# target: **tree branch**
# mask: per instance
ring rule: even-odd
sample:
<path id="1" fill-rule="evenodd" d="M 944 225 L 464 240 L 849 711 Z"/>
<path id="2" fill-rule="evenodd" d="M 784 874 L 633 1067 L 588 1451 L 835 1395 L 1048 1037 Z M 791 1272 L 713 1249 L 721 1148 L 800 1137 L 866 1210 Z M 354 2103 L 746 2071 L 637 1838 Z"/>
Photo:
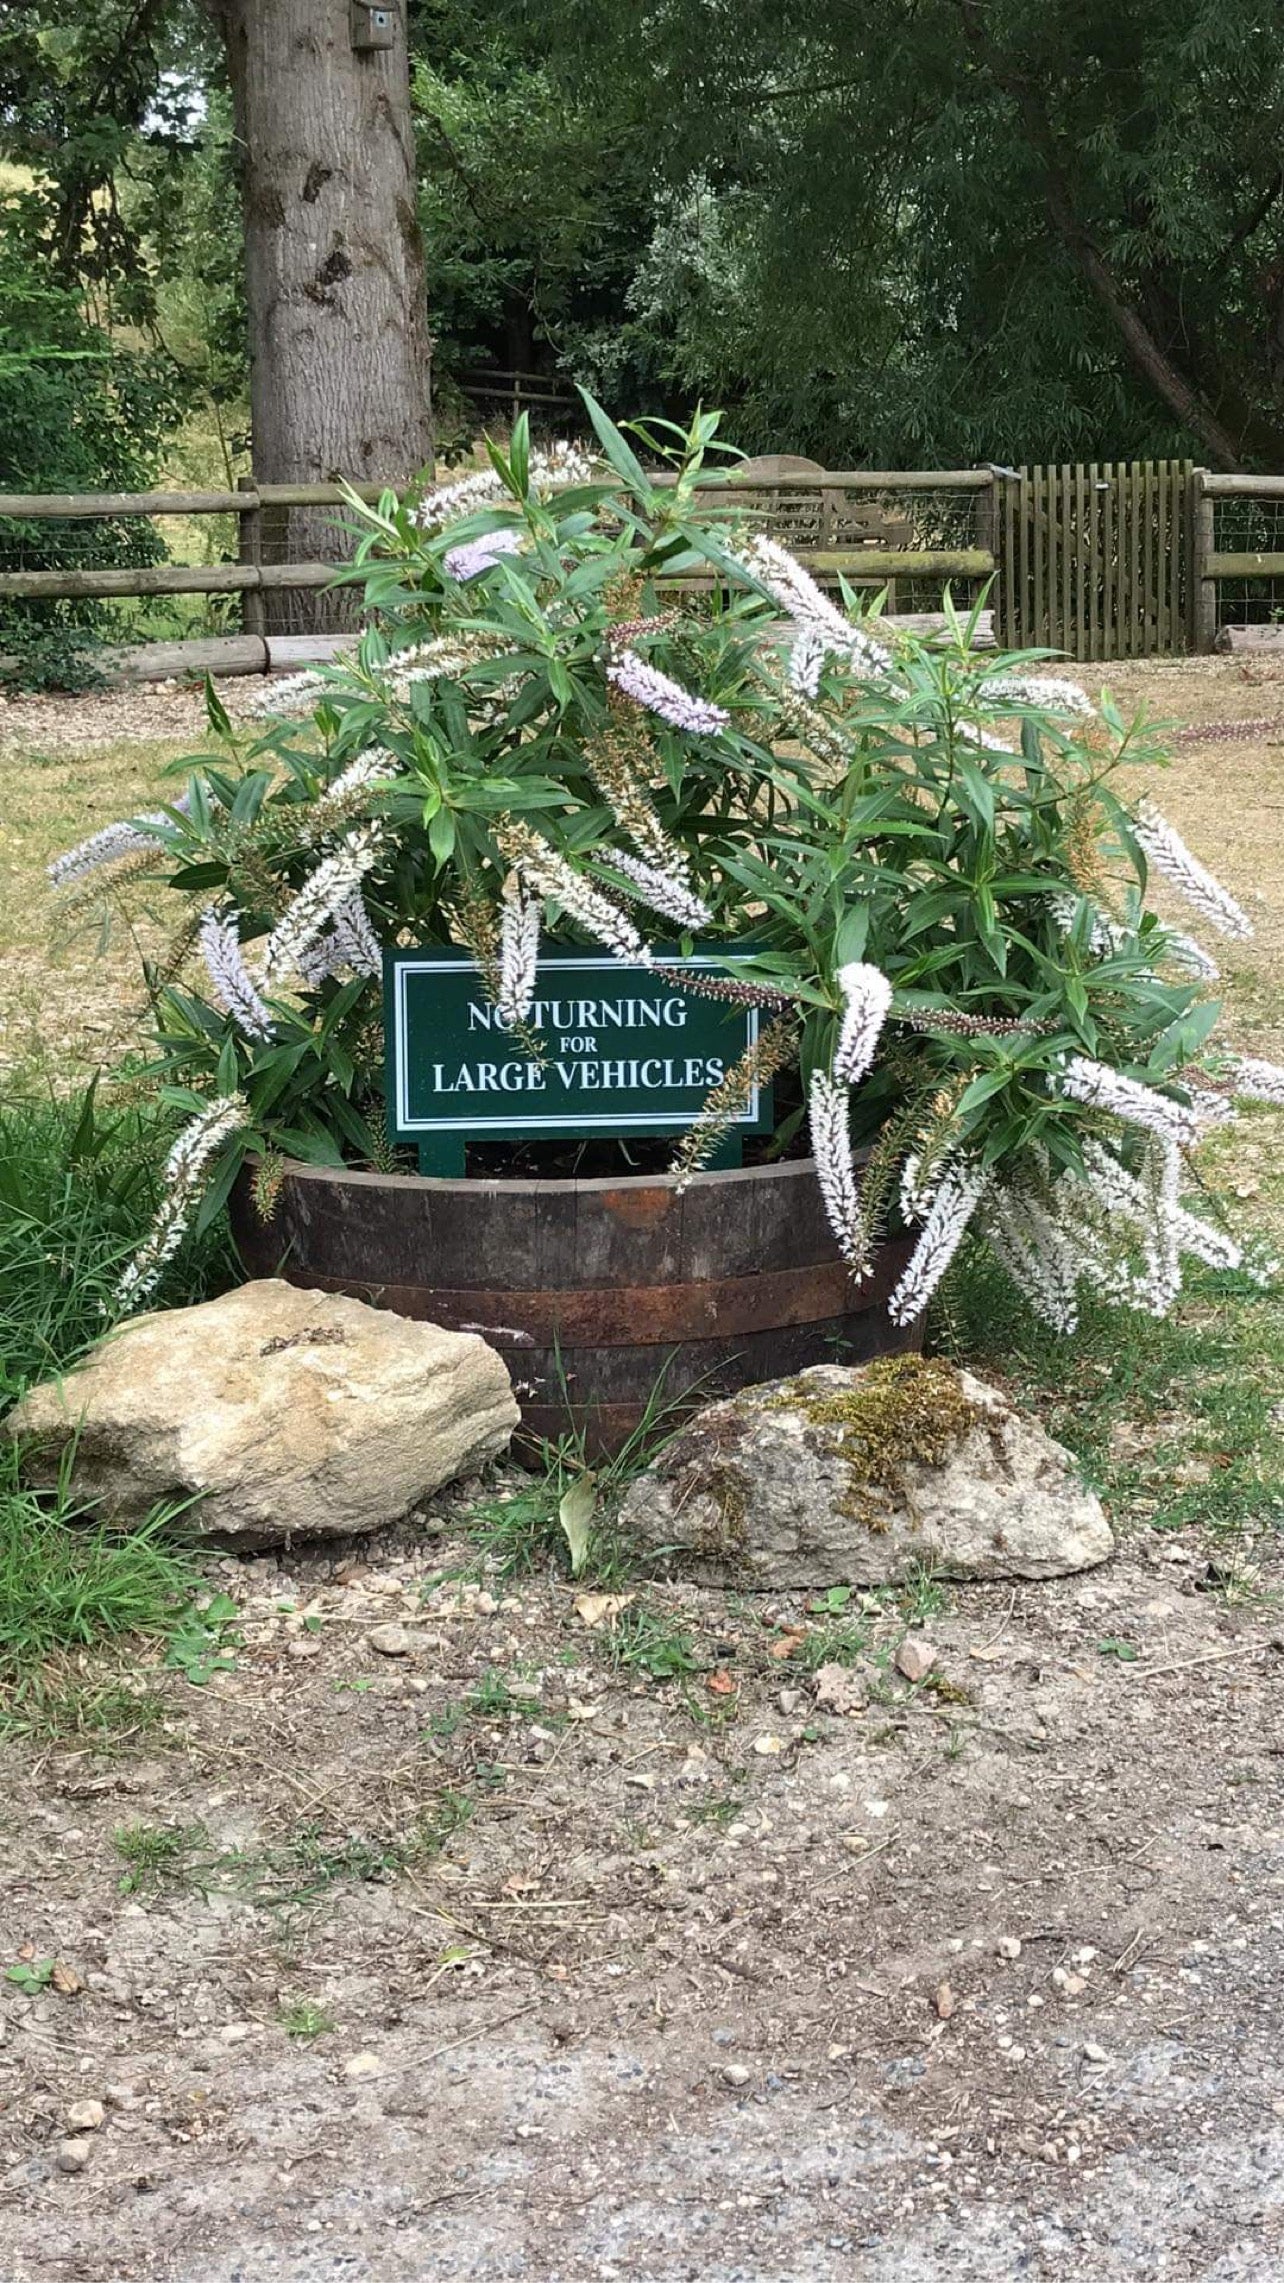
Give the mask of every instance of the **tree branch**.
<path id="1" fill-rule="evenodd" d="M 1077 214 L 1069 183 L 1041 97 L 1023 74 L 1005 70 L 992 48 L 984 16 L 985 0 L 957 0 L 965 37 L 988 71 L 993 83 L 1015 104 L 1032 147 L 1043 164 L 1045 205 L 1053 228 L 1102 308 L 1109 315 L 1135 367 L 1184 426 L 1200 441 L 1214 466 L 1228 473 L 1242 465 L 1241 449 L 1196 388 L 1180 370 L 1120 284 L 1095 239 Z"/>

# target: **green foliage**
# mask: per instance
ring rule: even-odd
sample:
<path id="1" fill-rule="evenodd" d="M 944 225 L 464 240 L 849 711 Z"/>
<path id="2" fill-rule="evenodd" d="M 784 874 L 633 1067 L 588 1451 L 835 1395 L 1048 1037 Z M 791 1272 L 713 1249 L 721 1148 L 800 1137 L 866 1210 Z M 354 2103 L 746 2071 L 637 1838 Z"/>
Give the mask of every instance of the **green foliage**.
<path id="1" fill-rule="evenodd" d="M 615 0 L 408 0 L 413 97 L 443 433 L 471 427 L 458 376 L 481 363 L 574 375 L 623 411 L 647 402 L 683 416 L 697 395 L 731 404 L 746 447 L 807 449 L 829 464 L 919 465 L 1181 454 L 1278 464 L 1284 436 L 1284 367 L 1279 350 L 1284 218 L 1278 163 L 1284 65 L 1259 13 L 1210 1 L 898 0 L 858 21 L 836 0 L 752 0 L 714 19 L 705 0 L 639 13 Z M 32 173 L 24 230 L 55 285 L 80 292 L 102 333 L 163 342 L 187 380 L 240 417 L 244 362 L 230 103 L 212 13 L 188 0 L 34 0 L 0 15 L 0 148 Z"/>
<path id="2" fill-rule="evenodd" d="M 638 250 L 648 231 L 654 158 L 641 138 L 618 132 L 619 102 L 605 106 L 593 77 L 567 77 L 510 12 L 468 0 L 431 0 L 412 20 L 412 94 L 419 156 L 420 212 L 427 251 L 434 336 L 434 398 L 444 437 L 471 426 L 470 411 L 458 394 L 457 376 L 481 365 L 524 370 L 545 359 L 551 342 L 563 357 L 582 333 L 594 337 L 617 326 Z"/>
<path id="3" fill-rule="evenodd" d="M 115 1292 L 123 1268 L 148 1228 L 159 1200 L 158 1164 L 173 1130 L 173 1120 L 148 1107 L 103 1108 L 95 1081 L 78 1099 L 16 1100 L 0 1104 L 0 1405 L 13 1401 L 27 1384 L 66 1369 L 96 1340 L 117 1314 Z M 182 1298 L 196 1301 L 231 1281 L 230 1253 L 224 1231 L 215 1228 L 185 1259 Z"/>
<path id="4" fill-rule="evenodd" d="M 857 19 L 840 0 L 750 0 L 712 22 L 704 0 L 677 0 L 663 11 L 517 0 L 505 12 L 508 34 L 580 107 L 591 89 L 602 123 L 602 179 L 644 147 L 656 163 L 651 229 L 633 248 L 634 271 L 599 340 L 550 327 L 563 366 L 630 404 L 638 382 L 666 380 L 680 402 L 695 388 L 735 408 L 738 432 L 750 448 L 807 450 L 830 466 L 966 466 L 977 460 L 1099 459 L 1183 453 L 1219 461 L 1223 447 L 1272 468 L 1284 443 L 1284 370 L 1279 351 L 1284 214 L 1278 159 L 1284 66 L 1257 13 L 1204 0 L 1123 0 L 1110 8 L 1077 0 L 896 0 Z"/>
<path id="5" fill-rule="evenodd" d="M 137 1634 L 162 1634 L 171 1628 L 198 1581 L 190 1555 L 168 1536 L 175 1510 L 158 1506 L 145 1524 L 129 1532 L 116 1529 L 71 1493 L 67 1465 L 52 1500 L 22 1488 L 12 1445 L 0 1461 L 0 1677 L 9 1682 L 56 1652 Z"/>
<path id="6" fill-rule="evenodd" d="M 21 10 L 0 9 L 0 154 L 13 163 L 0 198 L 0 468 L 4 489 L 47 493 L 143 491 L 153 484 L 164 444 L 189 406 L 193 383 L 234 399 L 244 372 L 237 237 L 226 225 L 234 199 L 225 99 L 201 96 L 216 53 L 203 12 L 188 0 L 113 0 L 91 7 L 30 0 Z M 129 625 L 116 604 L 71 599 L 0 602 L 0 653 L 18 660 L 9 673 L 28 687 L 93 687 L 95 648 Z M 0 524 L 0 570 L 130 566 L 162 560 L 165 540 L 146 520 L 101 519 Z"/>
<path id="7" fill-rule="evenodd" d="M 180 410 L 173 369 L 157 355 L 125 349 L 85 314 L 81 292 L 49 272 L 46 254 L 22 225 L 29 217 L 26 201 L 0 199 L 0 467 L 6 489 L 43 493 L 145 489 L 161 442 Z M 87 687 L 93 680 L 93 639 L 110 624 L 110 610 L 94 602 L 0 600 L 0 650 L 19 659 L 18 678 L 33 686 Z M 151 524 L 106 518 L 89 521 L 0 521 L 0 570 L 136 564 L 157 561 L 164 548 Z"/>
<path id="8" fill-rule="evenodd" d="M 971 621 L 951 612 L 943 641 L 859 628 L 815 595 L 798 608 L 827 626 L 813 699 L 801 697 L 784 668 L 777 594 L 715 469 L 716 419 L 701 413 L 687 435 L 640 431 L 639 441 L 670 459 L 670 483 L 656 485 L 624 435 L 588 400 L 606 468 L 532 456 L 524 425 L 448 513 L 389 498 L 363 511 L 358 566 L 375 619 L 354 660 L 302 681 L 293 698 L 312 719 L 283 718 L 242 751 L 221 708 L 212 717 L 224 751 L 189 777 L 185 811 L 148 828 L 167 854 L 172 885 L 219 910 L 230 933 L 203 986 L 159 986 L 159 1080 L 168 1104 L 199 1117 L 212 1095 L 227 1106 L 213 1180 L 195 1226 L 209 1224 L 248 1150 L 330 1164 L 386 1161 L 375 949 L 327 933 L 330 912 L 360 892 L 380 940 L 463 941 L 502 1008 L 506 914 L 526 896 L 561 940 L 597 940 L 641 955 L 674 893 L 695 909 L 703 945 L 756 943 L 756 958 L 735 972 L 765 996 L 784 1109 L 776 1147 L 792 1146 L 812 1073 L 830 1073 L 847 1006 L 843 975 L 877 970 L 895 994 L 874 1067 L 850 1096 L 850 1139 L 874 1147 L 844 1249 L 858 1267 L 896 1209 L 907 1159 L 930 1195 L 951 1158 L 1023 1195 L 1084 1172 L 1084 1148 L 1121 1130 L 1059 1083 L 1068 1057 L 1081 1056 L 1181 1104 L 1218 1012 L 1179 966 L 1172 935 L 1146 907 L 1146 866 L 1115 773 L 1162 756 L 1149 728 L 1024 674 L 1034 659 L 973 652 Z M 635 645 L 669 688 L 651 705 L 622 694 L 614 679 Z M 480 566 L 453 553 L 499 537 L 504 550 Z M 669 581 L 713 571 L 713 598 Z M 707 1124 L 677 1160 L 690 1171 L 713 1130 Z"/>
<path id="9" fill-rule="evenodd" d="M 1233 1272 L 1195 1271 L 1180 1309 L 1164 1322 L 1135 1317 L 1123 1343 L 1112 1311 L 1100 1306 L 1086 1311 L 1072 1350 L 1037 1321 L 978 1248 L 957 1264 L 942 1297 L 933 1337 L 954 1359 L 985 1375 L 997 1372 L 1079 1458 L 1087 1479 L 1105 1500 L 1117 1526 L 1169 1531 L 1201 1528 L 1232 1552 L 1266 1529 L 1284 1527 L 1284 1301 Z"/>
<path id="10" fill-rule="evenodd" d="M 28 198 L 34 234 L 56 280 L 65 285 L 83 282 L 97 295 L 104 322 L 146 323 L 152 308 L 146 229 L 127 210 L 117 188 L 144 146 L 179 161 L 200 109 L 199 85 L 213 57 L 201 10 L 184 0 L 24 0 L 24 5 L 0 10 L 0 135 L 5 156 L 33 170 Z"/>

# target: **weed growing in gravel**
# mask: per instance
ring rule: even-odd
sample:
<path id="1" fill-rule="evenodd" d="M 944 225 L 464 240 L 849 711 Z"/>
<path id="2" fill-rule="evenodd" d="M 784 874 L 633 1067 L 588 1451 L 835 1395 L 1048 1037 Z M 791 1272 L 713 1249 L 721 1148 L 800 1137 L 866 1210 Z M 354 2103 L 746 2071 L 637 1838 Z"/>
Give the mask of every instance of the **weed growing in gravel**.
<path id="1" fill-rule="evenodd" d="M 743 1803 L 739 1790 L 732 1790 L 715 1798 L 693 1801 L 683 1809 L 687 1820 L 696 1825 L 724 1831 L 734 1822 L 741 1811 Z M 737 1780 L 744 1781 L 743 1770 Z"/>
<path id="2" fill-rule="evenodd" d="M 154 1826 L 141 1823 L 116 1828 L 113 1845 L 127 1867 L 118 1882 L 120 1893 L 156 1892 L 165 1886 L 182 1883 L 188 1874 L 196 1850 L 205 1840 L 204 1828 L 198 1824 L 187 1826 Z"/>
<path id="3" fill-rule="evenodd" d="M 496 1718 L 506 1716 L 519 1708 L 521 1700 L 513 1693 L 506 1676 L 493 1668 L 488 1668 L 468 1697 L 466 1709 L 481 1718 Z"/>
<path id="4" fill-rule="evenodd" d="M 447 1741 L 460 1732 L 467 1724 L 469 1711 L 467 1703 L 461 1700 L 452 1700 L 432 1713 L 425 1724 L 427 1734 L 437 1741 Z"/>
<path id="5" fill-rule="evenodd" d="M 915 1629 L 941 1613 L 948 1606 L 948 1595 L 944 1585 L 927 1564 L 916 1562 L 907 1578 L 900 1585 L 887 1590 L 887 1598 L 893 1601 L 907 1626 Z"/>
<path id="6" fill-rule="evenodd" d="M 318 1826 L 305 1826 L 282 1848 L 266 1850 L 257 1866 L 251 1857 L 246 1869 L 260 1869 L 264 1887 L 280 1889 L 269 1899 L 299 1901 L 312 1899 L 334 1884 L 347 1879 L 359 1884 L 380 1884 L 401 1873 L 421 1849 L 420 1834 L 395 1835 L 384 1838 L 360 1835 L 330 1837 Z"/>
<path id="7" fill-rule="evenodd" d="M 53 1977 L 56 1962 L 52 1957 L 40 1960 L 19 1961 L 6 1969 L 4 1977 L 5 1981 L 17 1987 L 24 1995 L 35 1996 L 48 1987 Z"/>
<path id="8" fill-rule="evenodd" d="M 292 2039 L 310 2041 L 333 2031 L 336 2026 L 334 2018 L 321 2007 L 308 2000 L 285 2001 L 280 2008 L 279 2018 L 285 2034 Z"/>
<path id="9" fill-rule="evenodd" d="M 185 1610 L 168 1643 L 165 1660 L 166 1666 L 181 1672 L 191 1686 L 205 1686 L 213 1673 L 235 1669 L 234 1650 L 241 1645 L 241 1638 L 234 1628 L 239 1613 L 235 1603 L 228 1595 L 219 1593 L 205 1598 Z"/>
<path id="10" fill-rule="evenodd" d="M 642 1674 L 661 1682 L 684 1678 L 702 1669 L 692 1638 L 665 1615 L 639 1603 L 621 1612 L 603 1643 L 611 1662 L 620 1669 Z"/>
<path id="11" fill-rule="evenodd" d="M 810 1626 L 790 1660 L 790 1664 L 810 1673 L 827 1664 L 854 1665 L 869 1648 L 869 1631 L 856 1620 Z"/>

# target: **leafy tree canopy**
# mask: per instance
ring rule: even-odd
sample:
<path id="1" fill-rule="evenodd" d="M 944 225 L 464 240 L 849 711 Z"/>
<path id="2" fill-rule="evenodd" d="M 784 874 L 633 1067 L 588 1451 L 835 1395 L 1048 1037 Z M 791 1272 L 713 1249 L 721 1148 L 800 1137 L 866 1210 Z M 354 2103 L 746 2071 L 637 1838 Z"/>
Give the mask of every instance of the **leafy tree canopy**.
<path id="1" fill-rule="evenodd" d="M 442 380 L 483 361 L 588 379 L 618 410 L 682 409 L 697 395 L 727 403 L 743 443 L 895 465 L 1187 452 L 1213 464 L 1284 464 L 1284 53 L 1278 5 L 1253 0 L 892 0 L 862 13 L 837 0 L 667 0 L 642 14 L 627 0 L 408 0 L 432 318 Z M 216 392 L 235 389 L 241 356 L 231 137 L 220 87 L 221 60 L 197 0 L 0 0 L 0 151 L 34 172 L 25 226 L 32 243 L 118 323 L 157 328 Z"/>

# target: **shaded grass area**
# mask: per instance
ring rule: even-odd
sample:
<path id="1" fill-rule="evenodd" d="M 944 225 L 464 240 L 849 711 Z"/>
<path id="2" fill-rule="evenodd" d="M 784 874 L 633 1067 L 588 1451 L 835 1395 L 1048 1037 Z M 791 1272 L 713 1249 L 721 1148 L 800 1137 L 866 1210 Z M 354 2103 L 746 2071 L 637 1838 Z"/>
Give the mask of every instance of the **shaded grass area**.
<path id="1" fill-rule="evenodd" d="M 959 1268 L 943 1298 L 935 1326 L 936 1341 L 954 1360 L 1006 1384 L 1080 1458 L 1086 1478 L 1107 1502 L 1116 1526 L 1173 1531 L 1199 1526 L 1233 1558 L 1247 1555 L 1262 1533 L 1284 1525 L 1284 1291 L 1259 1289 L 1244 1275 L 1192 1271 L 1180 1306 L 1164 1321 L 1102 1309 L 1088 1312 L 1074 1340 L 1062 1339 L 1041 1326 L 998 1272 L 974 1257 Z"/>
<path id="2" fill-rule="evenodd" d="M 136 1107 L 104 1112 L 92 1086 L 77 1098 L 12 1101 L 0 1107 L 0 1409 L 5 1410 L 27 1385 L 69 1369 L 115 1319 L 114 1291 L 122 1269 L 151 1221 L 171 1126 L 162 1116 Z M 55 1490 L 45 1495 L 23 1486 L 16 1446 L 0 1446 L 0 1730 L 50 1734 L 62 1728 L 93 1739 L 142 1724 L 138 1697 L 122 1682 L 89 1687 L 75 1669 L 55 1669 L 68 1652 L 178 1629 L 200 1581 L 196 1564 L 173 1529 L 177 1510 L 158 1506 L 142 1527 L 123 1531 L 73 1497 L 65 1464 Z M 227 1238 L 215 1230 L 184 1257 L 176 1300 L 198 1299 L 231 1279 Z"/>

